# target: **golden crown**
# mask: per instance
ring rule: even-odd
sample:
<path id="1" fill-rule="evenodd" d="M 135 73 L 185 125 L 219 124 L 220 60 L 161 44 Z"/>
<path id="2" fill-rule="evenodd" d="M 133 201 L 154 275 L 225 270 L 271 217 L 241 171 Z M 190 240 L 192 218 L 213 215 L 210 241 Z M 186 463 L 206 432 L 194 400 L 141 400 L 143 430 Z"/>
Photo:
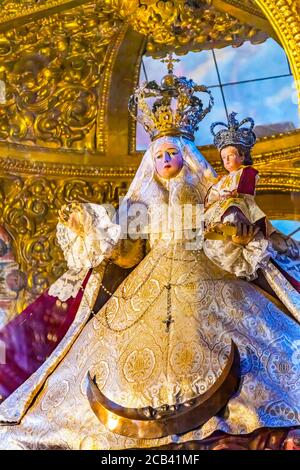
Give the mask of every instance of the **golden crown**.
<path id="1" fill-rule="evenodd" d="M 203 85 L 198 85 L 191 79 L 176 76 L 173 72 L 174 66 L 174 62 L 179 62 L 178 58 L 174 60 L 171 53 L 161 62 L 167 62 L 168 74 L 163 77 L 160 85 L 155 81 L 145 82 L 135 90 L 134 94 L 130 97 L 128 106 L 131 116 L 143 125 L 144 129 L 150 134 L 151 140 L 167 135 L 181 135 L 190 140 L 194 140 L 194 134 L 198 129 L 197 125 L 212 109 L 214 101 L 211 91 Z M 197 91 L 209 94 L 209 101 L 208 105 L 205 109 L 200 98 L 194 95 Z"/>

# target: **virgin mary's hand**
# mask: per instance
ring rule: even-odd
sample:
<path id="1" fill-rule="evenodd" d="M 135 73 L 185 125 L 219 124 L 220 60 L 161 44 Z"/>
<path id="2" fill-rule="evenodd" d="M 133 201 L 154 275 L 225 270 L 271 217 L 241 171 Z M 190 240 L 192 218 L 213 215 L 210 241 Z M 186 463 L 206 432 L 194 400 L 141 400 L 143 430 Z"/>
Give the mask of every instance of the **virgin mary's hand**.
<path id="1" fill-rule="evenodd" d="M 233 235 L 232 238 L 233 243 L 245 246 L 250 242 L 251 242 L 258 232 L 260 230 L 259 227 L 255 227 L 254 225 L 248 225 L 243 223 L 239 223 L 237 227 L 237 233 L 234 237 Z"/>

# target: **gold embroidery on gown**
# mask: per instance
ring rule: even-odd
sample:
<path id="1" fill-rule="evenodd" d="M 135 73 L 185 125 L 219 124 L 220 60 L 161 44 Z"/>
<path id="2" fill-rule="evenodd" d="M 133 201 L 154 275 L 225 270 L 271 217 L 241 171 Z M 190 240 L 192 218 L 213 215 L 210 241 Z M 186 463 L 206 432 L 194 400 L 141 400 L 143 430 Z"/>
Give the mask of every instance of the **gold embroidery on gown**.
<path id="1" fill-rule="evenodd" d="M 80 449 L 85 448 L 119 448 L 157 446 L 172 442 L 172 436 L 156 440 L 134 440 L 109 432 L 97 419 L 90 408 L 86 395 L 86 378 L 88 370 L 97 377 L 98 385 L 108 397 L 124 406 L 135 407 L 172 403 L 179 390 L 184 398 L 191 397 L 195 391 L 205 390 L 211 385 L 222 368 L 231 338 L 236 341 L 242 360 L 243 375 L 241 390 L 230 402 L 224 415 L 212 418 L 200 429 L 175 438 L 178 442 L 202 438 L 219 429 L 235 434 L 248 433 L 257 428 L 275 423 L 282 425 L 297 425 L 299 418 L 299 369 L 296 355 L 299 350 L 300 335 L 294 322 L 286 317 L 270 302 L 246 282 L 234 279 L 208 262 L 202 251 L 186 253 L 179 244 L 165 246 L 159 242 L 116 291 L 117 297 L 111 299 L 85 327 L 69 352 L 51 375 L 19 426 L 0 427 L 1 445 L 5 448 L 33 448 L 54 447 Z M 165 284 L 172 271 L 171 281 L 176 285 L 173 290 L 174 320 L 170 335 L 166 335 L 162 317 L 166 304 Z M 105 310 L 111 329 L 104 324 Z M 113 332 L 114 327 L 125 331 Z"/>

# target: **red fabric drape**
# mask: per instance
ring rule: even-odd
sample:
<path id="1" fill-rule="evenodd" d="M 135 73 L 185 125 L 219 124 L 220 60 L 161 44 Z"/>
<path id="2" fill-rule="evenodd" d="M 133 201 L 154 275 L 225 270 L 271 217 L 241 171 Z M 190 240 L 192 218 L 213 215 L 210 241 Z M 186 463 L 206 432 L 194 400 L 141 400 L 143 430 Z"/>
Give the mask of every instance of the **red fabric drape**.
<path id="1" fill-rule="evenodd" d="M 47 290 L 42 294 L 19 315 L 9 322 L 5 327 L 0 330 L 0 347 L 2 351 L 0 358 L 4 359 L 4 364 L 0 362 L 0 402 L 6 398 L 13 392 L 42 365 L 58 345 L 65 335 L 74 319 L 83 296 L 83 292 L 81 289 L 75 298 L 71 298 L 65 302 L 61 303 L 57 298 L 49 295 Z M 82 285 L 85 287 L 91 274 L 91 269 L 85 279 Z"/>
<path id="2" fill-rule="evenodd" d="M 256 182 L 256 176 L 258 175 L 258 171 L 252 167 L 251 168 L 250 166 L 243 169 L 238 186 L 237 191 L 240 194 L 246 194 L 253 195 L 255 194 Z"/>

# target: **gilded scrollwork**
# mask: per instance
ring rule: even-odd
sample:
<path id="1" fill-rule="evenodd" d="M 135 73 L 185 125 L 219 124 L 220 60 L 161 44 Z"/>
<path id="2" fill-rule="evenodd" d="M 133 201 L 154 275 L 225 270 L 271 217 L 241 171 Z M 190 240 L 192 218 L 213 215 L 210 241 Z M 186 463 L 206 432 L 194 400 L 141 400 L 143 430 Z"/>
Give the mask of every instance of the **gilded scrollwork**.
<path id="1" fill-rule="evenodd" d="M 5 100 L 0 106 L 0 139 L 10 142 L 20 142 L 24 144 L 44 147 L 96 151 L 96 121 L 99 105 L 100 83 L 104 68 L 105 55 L 109 44 L 119 30 L 120 22 L 110 19 L 108 15 L 103 14 L 97 6 L 93 5 L 75 9 L 39 20 L 9 31 L 0 36 L 0 55 L 1 61 L 0 78 L 5 84 Z"/>
<path id="2" fill-rule="evenodd" d="M 46 14 L 50 11 L 52 13 L 62 9 L 72 8 L 77 5 L 83 4 L 89 2 L 89 0 L 1 0 L 1 12 L 0 25 L 8 26 L 11 21 L 21 24 L 24 19 L 35 17 L 39 17 Z"/>
<path id="3" fill-rule="evenodd" d="M 0 201 L 1 207 L 0 224 L 4 226 L 12 238 L 15 255 L 20 268 L 27 276 L 26 294 L 23 299 L 23 303 L 18 306 L 18 310 L 22 310 L 26 304 L 43 291 L 56 279 L 66 271 L 66 265 L 60 248 L 56 239 L 56 226 L 58 219 L 58 211 L 63 204 L 74 201 L 118 204 L 118 198 L 126 192 L 127 181 L 108 181 L 104 179 L 86 179 L 78 177 L 64 179 L 60 177 L 55 179 L 45 176 L 33 176 L 25 177 L 21 175 L 7 176 L 0 178 Z"/>
<path id="4" fill-rule="evenodd" d="M 237 6 L 245 11 L 251 13 L 249 14 L 254 14 L 257 16 L 265 17 L 261 10 L 257 5 L 255 1 L 256 0 L 241 0 L 243 1 L 237 0 L 226 0 L 226 3 L 230 5 Z"/>
<path id="5" fill-rule="evenodd" d="M 263 42 L 268 36 L 256 28 L 220 11 L 211 4 L 212 2 L 203 0 L 198 2 L 179 0 L 158 1 L 154 0 L 108 0 L 105 7 L 123 20 L 129 23 L 133 29 L 148 37 L 146 53 L 156 56 L 164 56 L 167 51 L 174 50 L 178 53 L 190 50 L 198 50 L 229 45 L 241 45 L 244 41 L 249 40 L 254 43 Z"/>
<path id="6" fill-rule="evenodd" d="M 14 17 L 19 14 L 22 9 L 33 12 L 31 10 L 38 9 L 48 7 L 49 0 L 1 0 L 1 7 L 3 14 L 3 20 L 9 17 Z M 57 4 L 59 0 L 56 0 Z"/>

